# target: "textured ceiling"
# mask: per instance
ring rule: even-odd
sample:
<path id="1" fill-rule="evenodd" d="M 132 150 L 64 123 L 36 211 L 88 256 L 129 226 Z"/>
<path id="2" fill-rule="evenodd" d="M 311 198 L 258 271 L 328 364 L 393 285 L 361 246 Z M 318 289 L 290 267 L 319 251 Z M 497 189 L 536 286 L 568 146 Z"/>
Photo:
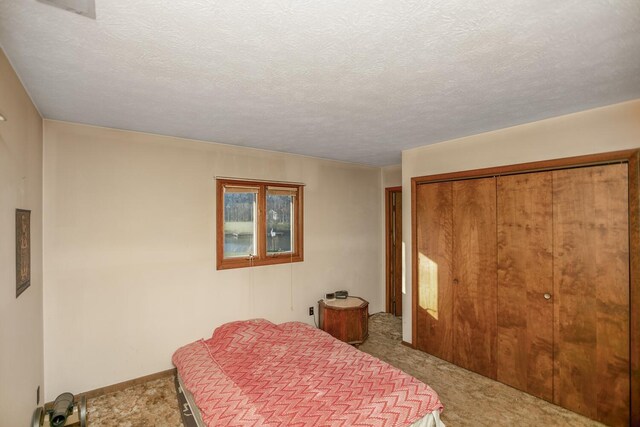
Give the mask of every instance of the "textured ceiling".
<path id="1" fill-rule="evenodd" d="M 44 117 L 48 118 L 240 145 L 375 165 L 399 163 L 401 150 L 640 97 L 640 0 L 439 0 L 423 1 L 365 0 L 304 0 L 240 1 L 96 0 L 96 21 L 31 0 L 0 0 L 0 42 Z"/>

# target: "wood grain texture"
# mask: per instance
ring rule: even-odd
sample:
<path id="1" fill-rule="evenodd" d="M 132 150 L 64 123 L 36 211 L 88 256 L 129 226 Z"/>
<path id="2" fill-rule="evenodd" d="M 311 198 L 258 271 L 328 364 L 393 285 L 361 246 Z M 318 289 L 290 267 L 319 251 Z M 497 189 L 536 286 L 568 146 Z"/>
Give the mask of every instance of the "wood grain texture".
<path id="1" fill-rule="evenodd" d="M 394 259 L 393 242 L 393 218 L 394 213 L 393 204 L 393 195 L 398 192 L 402 193 L 402 188 L 401 186 L 385 188 L 385 311 L 389 313 L 394 313 L 393 306 L 394 284 L 394 268 L 396 260 Z M 399 237 L 400 242 L 403 240 L 401 234 Z"/>
<path id="2" fill-rule="evenodd" d="M 411 293 L 412 297 L 411 312 L 411 323 L 412 327 L 411 342 L 417 349 L 418 333 L 418 277 L 418 262 L 417 237 L 418 221 L 417 206 L 418 202 L 417 191 L 418 184 L 416 179 L 412 177 L 411 184 L 411 226 L 411 255 L 412 259 L 411 266 Z"/>
<path id="3" fill-rule="evenodd" d="M 360 304 L 350 307 L 338 307 L 322 300 L 318 301 L 319 307 L 319 322 L 320 328 L 334 337 L 344 342 L 355 345 L 363 343 L 368 338 L 368 302 L 361 298 L 357 297 L 349 297 L 349 299 L 360 300 Z"/>
<path id="4" fill-rule="evenodd" d="M 453 321 L 454 363 L 495 380 L 497 374 L 496 351 L 497 329 L 497 295 L 496 178 L 483 178 L 453 182 L 453 256 L 454 264 L 453 275 L 454 317 Z"/>
<path id="5" fill-rule="evenodd" d="M 627 163 L 553 171 L 554 227 L 554 292 L 555 298 L 554 403 L 616 427 L 629 424 L 630 397 L 629 322 L 629 248 Z"/>
<path id="6" fill-rule="evenodd" d="M 393 314 L 396 316 L 402 316 L 402 278 L 403 274 L 402 255 L 402 191 L 394 193 L 395 197 L 394 216 L 394 249 L 394 257 L 393 292 L 395 303 L 395 309 Z"/>
<path id="7" fill-rule="evenodd" d="M 454 172 L 426 176 L 414 177 L 411 180 L 417 184 L 466 179 L 472 178 L 493 177 L 500 175 L 509 175 L 527 172 L 535 172 L 556 170 L 568 168 L 630 161 L 639 151 L 636 149 L 611 152 L 599 153 L 558 159 L 554 159 L 509 165 Z"/>
<path id="8" fill-rule="evenodd" d="M 417 220 L 416 227 L 417 257 L 417 281 L 418 285 L 417 306 L 417 339 L 415 343 L 417 348 L 444 360 L 453 362 L 453 315 L 454 309 L 452 281 L 452 253 L 453 223 L 452 182 L 418 185 L 416 200 Z"/>
<path id="9" fill-rule="evenodd" d="M 552 172 L 539 172 L 499 177 L 497 183 L 498 282 L 498 307 L 497 380 L 549 401 L 553 401 L 553 299 L 545 299 L 544 294 L 553 294 L 553 245 Z"/>
<path id="10" fill-rule="evenodd" d="M 216 178 L 216 266 L 218 270 L 300 262 L 304 261 L 304 184 L 270 181 L 240 180 L 228 178 Z M 257 254 L 251 259 L 244 257 L 224 258 L 224 189 L 226 185 L 233 186 L 251 187 L 257 189 L 256 214 L 257 233 L 254 237 L 257 241 Z M 294 220 L 291 225 L 294 238 L 293 247 L 293 252 L 283 253 L 267 254 L 266 241 L 266 197 L 267 189 L 270 185 L 278 187 L 287 187 L 296 190 L 296 196 L 293 203 Z"/>
<path id="11" fill-rule="evenodd" d="M 631 356 L 631 426 L 640 426 L 640 315 L 639 311 L 640 305 L 640 152 L 636 151 L 629 159 L 629 215 L 630 233 L 629 237 L 630 247 L 630 299 L 631 315 L 630 334 Z"/>
<path id="12" fill-rule="evenodd" d="M 552 171 L 566 171 L 576 168 L 623 164 L 629 164 L 628 195 L 628 207 L 629 229 L 628 240 L 622 237 L 620 241 L 629 241 L 629 282 L 628 290 L 630 301 L 630 364 L 630 393 L 631 407 L 629 411 L 631 418 L 626 422 L 633 426 L 640 426 L 640 314 L 638 310 L 640 306 L 640 150 L 635 149 L 622 151 L 595 154 L 583 156 L 504 166 L 411 178 L 411 196 L 412 260 L 412 324 L 413 328 L 412 343 L 417 343 L 418 270 L 417 253 L 417 202 L 416 189 L 423 184 L 430 184 L 442 182 L 452 182 L 456 180 L 463 179 L 513 175 L 531 172 Z M 554 346 L 554 356 L 559 352 Z M 554 309 L 554 317 L 560 311 Z M 554 279 L 554 293 L 557 286 Z M 554 362 L 554 375 L 557 374 Z M 555 326 L 553 335 L 557 334 Z M 619 337 L 625 334 L 614 334 Z M 559 297 L 554 294 L 554 300 Z"/>

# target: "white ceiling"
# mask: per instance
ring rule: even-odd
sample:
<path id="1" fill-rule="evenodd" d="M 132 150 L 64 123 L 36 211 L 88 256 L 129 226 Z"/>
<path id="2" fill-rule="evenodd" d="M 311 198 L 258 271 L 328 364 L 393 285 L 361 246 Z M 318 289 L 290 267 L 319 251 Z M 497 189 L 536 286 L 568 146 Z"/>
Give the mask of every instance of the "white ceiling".
<path id="1" fill-rule="evenodd" d="M 640 0 L 429 0 L 409 1 L 387 0 L 286 0 L 256 1 L 96 0 L 96 21 L 31 0 L 0 0 L 0 42 L 44 117 L 48 118 L 254 147 L 375 165 L 399 164 L 401 150 L 640 97 Z"/>

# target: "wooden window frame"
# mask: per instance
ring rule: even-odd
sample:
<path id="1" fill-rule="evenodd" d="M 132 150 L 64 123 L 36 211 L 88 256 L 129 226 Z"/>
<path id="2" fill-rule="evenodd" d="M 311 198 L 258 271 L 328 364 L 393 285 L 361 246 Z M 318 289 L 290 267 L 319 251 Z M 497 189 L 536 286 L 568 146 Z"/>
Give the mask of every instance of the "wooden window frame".
<path id="1" fill-rule="evenodd" d="M 216 246 L 217 268 L 219 270 L 250 267 L 297 262 L 302 262 L 304 249 L 303 204 L 303 196 L 304 184 L 290 183 L 219 178 L 216 181 Z M 256 242 L 257 254 L 253 256 L 229 258 L 224 258 L 224 186 L 235 186 L 257 188 L 256 227 Z M 266 197 L 268 187 L 289 188 L 296 190 L 296 195 L 293 206 L 295 219 L 292 225 L 294 252 L 268 254 L 266 246 Z"/>

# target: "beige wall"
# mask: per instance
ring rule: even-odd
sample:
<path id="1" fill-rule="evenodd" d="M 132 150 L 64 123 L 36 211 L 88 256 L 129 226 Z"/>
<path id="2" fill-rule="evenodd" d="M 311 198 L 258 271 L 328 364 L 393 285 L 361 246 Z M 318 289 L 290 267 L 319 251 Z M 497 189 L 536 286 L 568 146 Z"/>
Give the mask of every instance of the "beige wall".
<path id="1" fill-rule="evenodd" d="M 49 399 L 64 390 L 80 392 L 171 368 L 171 354 L 180 346 L 202 337 L 209 337 L 216 326 L 228 321 L 261 316 L 275 322 L 297 320 L 313 324 L 307 313 L 327 291 L 345 289 L 370 301 L 370 312 L 382 311 L 380 261 L 381 188 L 380 169 L 286 154 L 45 120 L 44 200 L 45 212 L 45 374 Z M 305 261 L 300 263 L 220 271 L 215 270 L 215 176 L 221 176 L 305 182 Z"/>
<path id="2" fill-rule="evenodd" d="M 403 152 L 402 160 L 403 192 L 409 196 L 411 187 L 411 177 L 544 160 L 640 147 L 640 100 L 628 102 L 545 120 L 414 149 Z M 403 224 L 407 224 L 403 231 L 403 238 L 407 252 L 405 267 L 407 291 L 403 296 L 403 339 L 411 343 L 411 258 L 410 197 L 404 197 L 403 202 Z"/>
<path id="3" fill-rule="evenodd" d="M 385 188 L 401 186 L 402 184 L 402 165 L 393 165 L 381 168 L 383 192 Z"/>
<path id="4" fill-rule="evenodd" d="M 2 419 L 13 425 L 27 425 L 36 406 L 36 388 L 43 385 L 42 274 L 42 120 L 4 54 L 0 48 L 0 112 L 7 118 L 7 122 L 0 122 L 0 284 L 0 385 L 0 412 Z M 15 253 L 15 208 L 31 209 L 31 285 L 17 300 L 15 296 L 16 276 Z"/>

